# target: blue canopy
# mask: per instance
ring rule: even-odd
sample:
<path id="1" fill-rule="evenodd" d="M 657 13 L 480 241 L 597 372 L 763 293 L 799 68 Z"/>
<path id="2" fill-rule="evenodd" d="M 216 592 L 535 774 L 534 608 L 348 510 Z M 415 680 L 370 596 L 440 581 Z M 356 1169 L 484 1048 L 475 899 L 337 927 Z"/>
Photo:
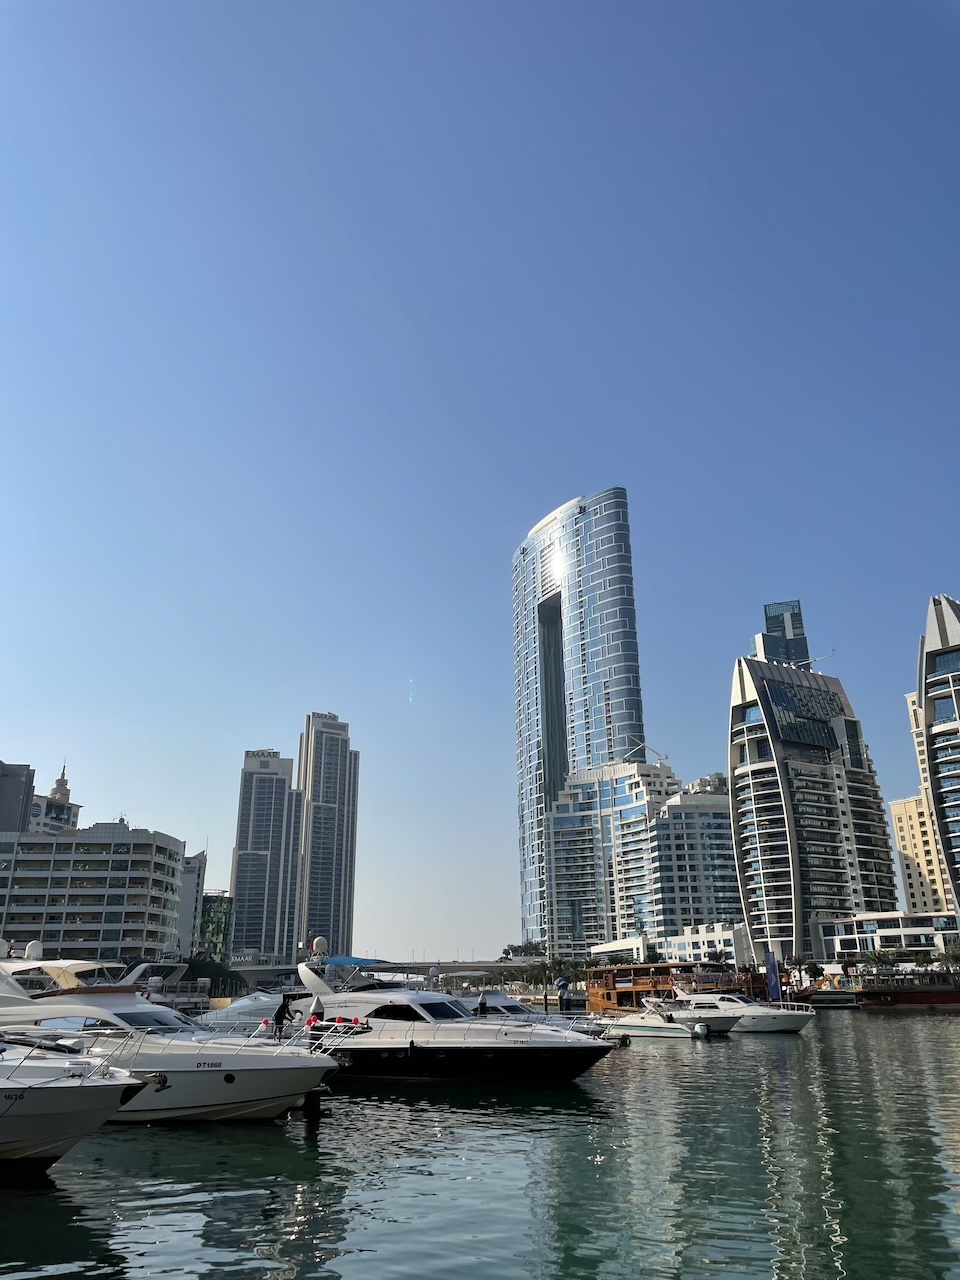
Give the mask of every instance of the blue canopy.
<path id="1" fill-rule="evenodd" d="M 338 956 L 326 958 L 325 965 L 328 967 L 368 967 L 378 965 L 389 965 L 390 962 L 378 959 L 365 958 L 350 956 Z"/>

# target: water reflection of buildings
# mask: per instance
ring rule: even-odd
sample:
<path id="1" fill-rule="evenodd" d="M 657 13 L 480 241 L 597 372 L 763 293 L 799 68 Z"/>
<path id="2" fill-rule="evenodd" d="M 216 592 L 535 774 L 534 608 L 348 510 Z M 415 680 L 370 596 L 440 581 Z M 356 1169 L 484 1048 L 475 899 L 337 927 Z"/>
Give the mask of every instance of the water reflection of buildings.
<path id="1" fill-rule="evenodd" d="M 946 1050 L 932 1021 L 922 1029 L 932 1038 L 925 1044 L 904 1020 L 841 1013 L 824 1016 L 825 1027 L 799 1037 L 735 1037 L 725 1044 L 640 1044 L 607 1060 L 594 1076 L 607 1105 L 539 1136 L 529 1152 L 529 1245 L 521 1257 L 536 1280 L 634 1275 L 661 1279 L 707 1274 L 726 1277 L 770 1276 L 780 1280 L 874 1280 L 880 1276 L 917 1280 L 955 1274 L 957 1251 L 955 1217 L 944 1207 L 960 1173 L 960 1063 L 951 1068 L 946 1092 L 936 1078 Z"/>
<path id="2" fill-rule="evenodd" d="M 924 1078 L 925 1064 L 940 1057 L 935 1047 L 918 1044 L 911 1019 L 841 1013 L 829 1016 L 828 1034 L 805 1037 L 788 1073 L 765 1073 L 761 1085 L 762 1156 L 769 1183 L 767 1217 L 778 1254 L 773 1273 L 780 1280 L 817 1280 L 827 1274 L 865 1280 L 884 1275 L 900 1279 L 944 1275 L 934 1259 L 955 1259 L 942 1200 L 948 1189 L 933 1116 L 935 1091 Z"/>
<path id="3" fill-rule="evenodd" d="M 318 1154 L 315 1137 L 301 1127 L 298 1141 L 279 1126 L 257 1125 L 176 1129 L 150 1128 L 147 1142 L 142 1131 L 122 1130 L 88 1142 L 57 1168 L 58 1197 L 82 1222 L 94 1246 L 87 1257 L 79 1257 L 75 1224 L 64 1230 L 62 1241 L 77 1271 L 129 1280 L 171 1272 L 184 1263 L 199 1270 L 227 1270 L 233 1275 L 293 1280 L 337 1258 L 348 1227 L 343 1203 L 351 1174 L 341 1163 Z M 42 1233 L 35 1255 L 48 1263 Z M 97 1270 L 108 1260 L 114 1271 Z M 337 1275 L 335 1267 L 321 1274 Z"/>

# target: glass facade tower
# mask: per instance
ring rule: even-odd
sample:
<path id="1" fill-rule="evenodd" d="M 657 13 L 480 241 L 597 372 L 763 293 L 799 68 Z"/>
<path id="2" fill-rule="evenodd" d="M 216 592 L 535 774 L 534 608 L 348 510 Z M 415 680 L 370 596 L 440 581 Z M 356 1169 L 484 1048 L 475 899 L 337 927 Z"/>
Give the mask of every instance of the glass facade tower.
<path id="1" fill-rule="evenodd" d="M 296 959 L 296 917 L 302 796 L 293 787 L 293 760 L 281 758 L 277 750 L 251 750 L 246 752 L 241 777 L 236 843 L 234 847 L 230 893 L 235 905 L 233 943 L 239 953 L 255 952 L 292 961 Z"/>
<path id="2" fill-rule="evenodd" d="M 764 606 L 765 620 L 765 631 L 755 637 L 753 656 L 765 661 L 809 667 L 810 659 L 799 600 L 769 603 Z"/>
<path id="3" fill-rule="evenodd" d="M 634 590 L 626 490 L 613 487 L 594 496 L 578 498 L 557 509 L 535 526 L 515 554 L 513 565 L 518 782 L 523 940 L 544 942 L 551 955 L 564 947 L 561 938 L 579 930 L 561 880 L 568 874 L 554 862 L 546 830 L 546 817 L 570 777 L 628 760 L 645 761 Z M 594 914 L 610 914 L 597 902 Z"/>
<path id="4" fill-rule="evenodd" d="M 896 910 L 896 895 L 892 850 L 881 793 L 860 725 L 839 680 L 802 667 L 741 657 L 734 672 L 730 730 L 731 819 L 743 911 L 758 957 L 770 950 L 780 959 L 825 958 L 821 924 L 857 914 Z"/>
<path id="5" fill-rule="evenodd" d="M 925 633 L 920 644 L 914 734 L 921 774 L 921 790 L 931 815 L 939 854 L 951 883 L 955 902 L 960 901 L 960 602 L 944 594 L 930 599 Z"/>
<path id="6" fill-rule="evenodd" d="M 300 740 L 298 787 L 303 799 L 300 844 L 300 888 L 298 932 L 299 942 L 306 947 L 316 935 L 327 939 L 330 955 L 350 954 L 352 947 L 359 763 L 359 752 L 350 746 L 349 725 L 332 713 L 310 713 Z"/>

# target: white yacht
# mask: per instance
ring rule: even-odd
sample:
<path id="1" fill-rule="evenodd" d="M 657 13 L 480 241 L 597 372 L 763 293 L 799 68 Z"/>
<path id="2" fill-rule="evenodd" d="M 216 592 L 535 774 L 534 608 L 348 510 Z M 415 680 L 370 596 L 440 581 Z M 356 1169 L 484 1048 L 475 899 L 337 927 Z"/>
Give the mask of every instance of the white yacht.
<path id="1" fill-rule="evenodd" d="M 329 1045 L 331 1035 L 340 1038 L 330 1049 L 341 1063 L 341 1076 L 419 1081 L 448 1080 L 496 1081 L 548 1085 L 570 1082 L 605 1056 L 613 1045 L 561 1028 L 496 1018 L 472 1016 L 457 999 L 440 992 L 383 985 L 334 990 L 313 968 L 301 963 L 299 973 L 305 987 L 315 994 L 309 1016 L 317 1020 L 310 1033 L 320 1045 Z"/>
<path id="2" fill-rule="evenodd" d="M 60 988 L 28 994 L 19 987 L 8 962 L 0 962 L 0 1032 L 5 1028 L 30 1028 L 70 1035 L 81 1042 L 86 1053 L 96 1054 L 148 1081 L 148 1087 L 118 1109 L 117 1121 L 249 1119 L 274 1118 L 299 1103 L 337 1069 L 338 1063 L 328 1054 L 286 1044 L 279 1045 L 210 1032 L 184 1015 L 149 1000 L 133 988 L 104 986 Z"/>
<path id="3" fill-rule="evenodd" d="M 676 998 L 695 1014 L 734 1013 L 739 1015 L 739 1019 L 731 1031 L 753 1033 L 798 1033 L 815 1017 L 815 1010 L 811 1004 L 789 1002 L 767 1003 L 757 1002 L 742 994 L 734 992 L 726 993 L 717 992 L 703 993 L 688 992 L 680 988 L 675 988 Z"/>
<path id="4" fill-rule="evenodd" d="M 734 1028 L 740 1017 L 740 1013 L 692 1010 L 680 1002 L 650 998 L 643 998 L 641 1007 L 614 1021 L 605 1032 L 605 1038 L 612 1040 L 627 1038 L 677 1039 L 708 1038 L 726 1034 Z"/>
<path id="5" fill-rule="evenodd" d="M 83 1138 L 95 1132 L 146 1087 L 144 1082 L 96 1057 L 84 1054 L 81 1044 L 46 1041 L 36 1036 L 6 1037 L 0 1034 L 0 1179 L 8 1181 L 43 1172 Z"/>

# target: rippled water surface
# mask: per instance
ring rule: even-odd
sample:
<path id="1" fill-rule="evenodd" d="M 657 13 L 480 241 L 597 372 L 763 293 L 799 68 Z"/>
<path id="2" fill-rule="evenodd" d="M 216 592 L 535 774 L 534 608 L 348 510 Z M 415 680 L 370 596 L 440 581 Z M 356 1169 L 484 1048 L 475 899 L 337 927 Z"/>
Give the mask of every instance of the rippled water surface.
<path id="1" fill-rule="evenodd" d="M 734 1036 L 725 1042 L 638 1043 L 613 1053 L 576 1086 L 550 1093 L 414 1088 L 332 1096 L 316 1118 L 295 1114 L 285 1125 L 215 1125 L 182 1129 L 116 1127 L 78 1147 L 55 1168 L 45 1190 L 0 1193 L 0 1278 L 211 1276 L 376 1280 L 416 1277 L 462 1280 L 611 1280 L 615 1277 L 747 1277 L 960 1280 L 960 1016 L 825 1012 L 799 1037 Z"/>

